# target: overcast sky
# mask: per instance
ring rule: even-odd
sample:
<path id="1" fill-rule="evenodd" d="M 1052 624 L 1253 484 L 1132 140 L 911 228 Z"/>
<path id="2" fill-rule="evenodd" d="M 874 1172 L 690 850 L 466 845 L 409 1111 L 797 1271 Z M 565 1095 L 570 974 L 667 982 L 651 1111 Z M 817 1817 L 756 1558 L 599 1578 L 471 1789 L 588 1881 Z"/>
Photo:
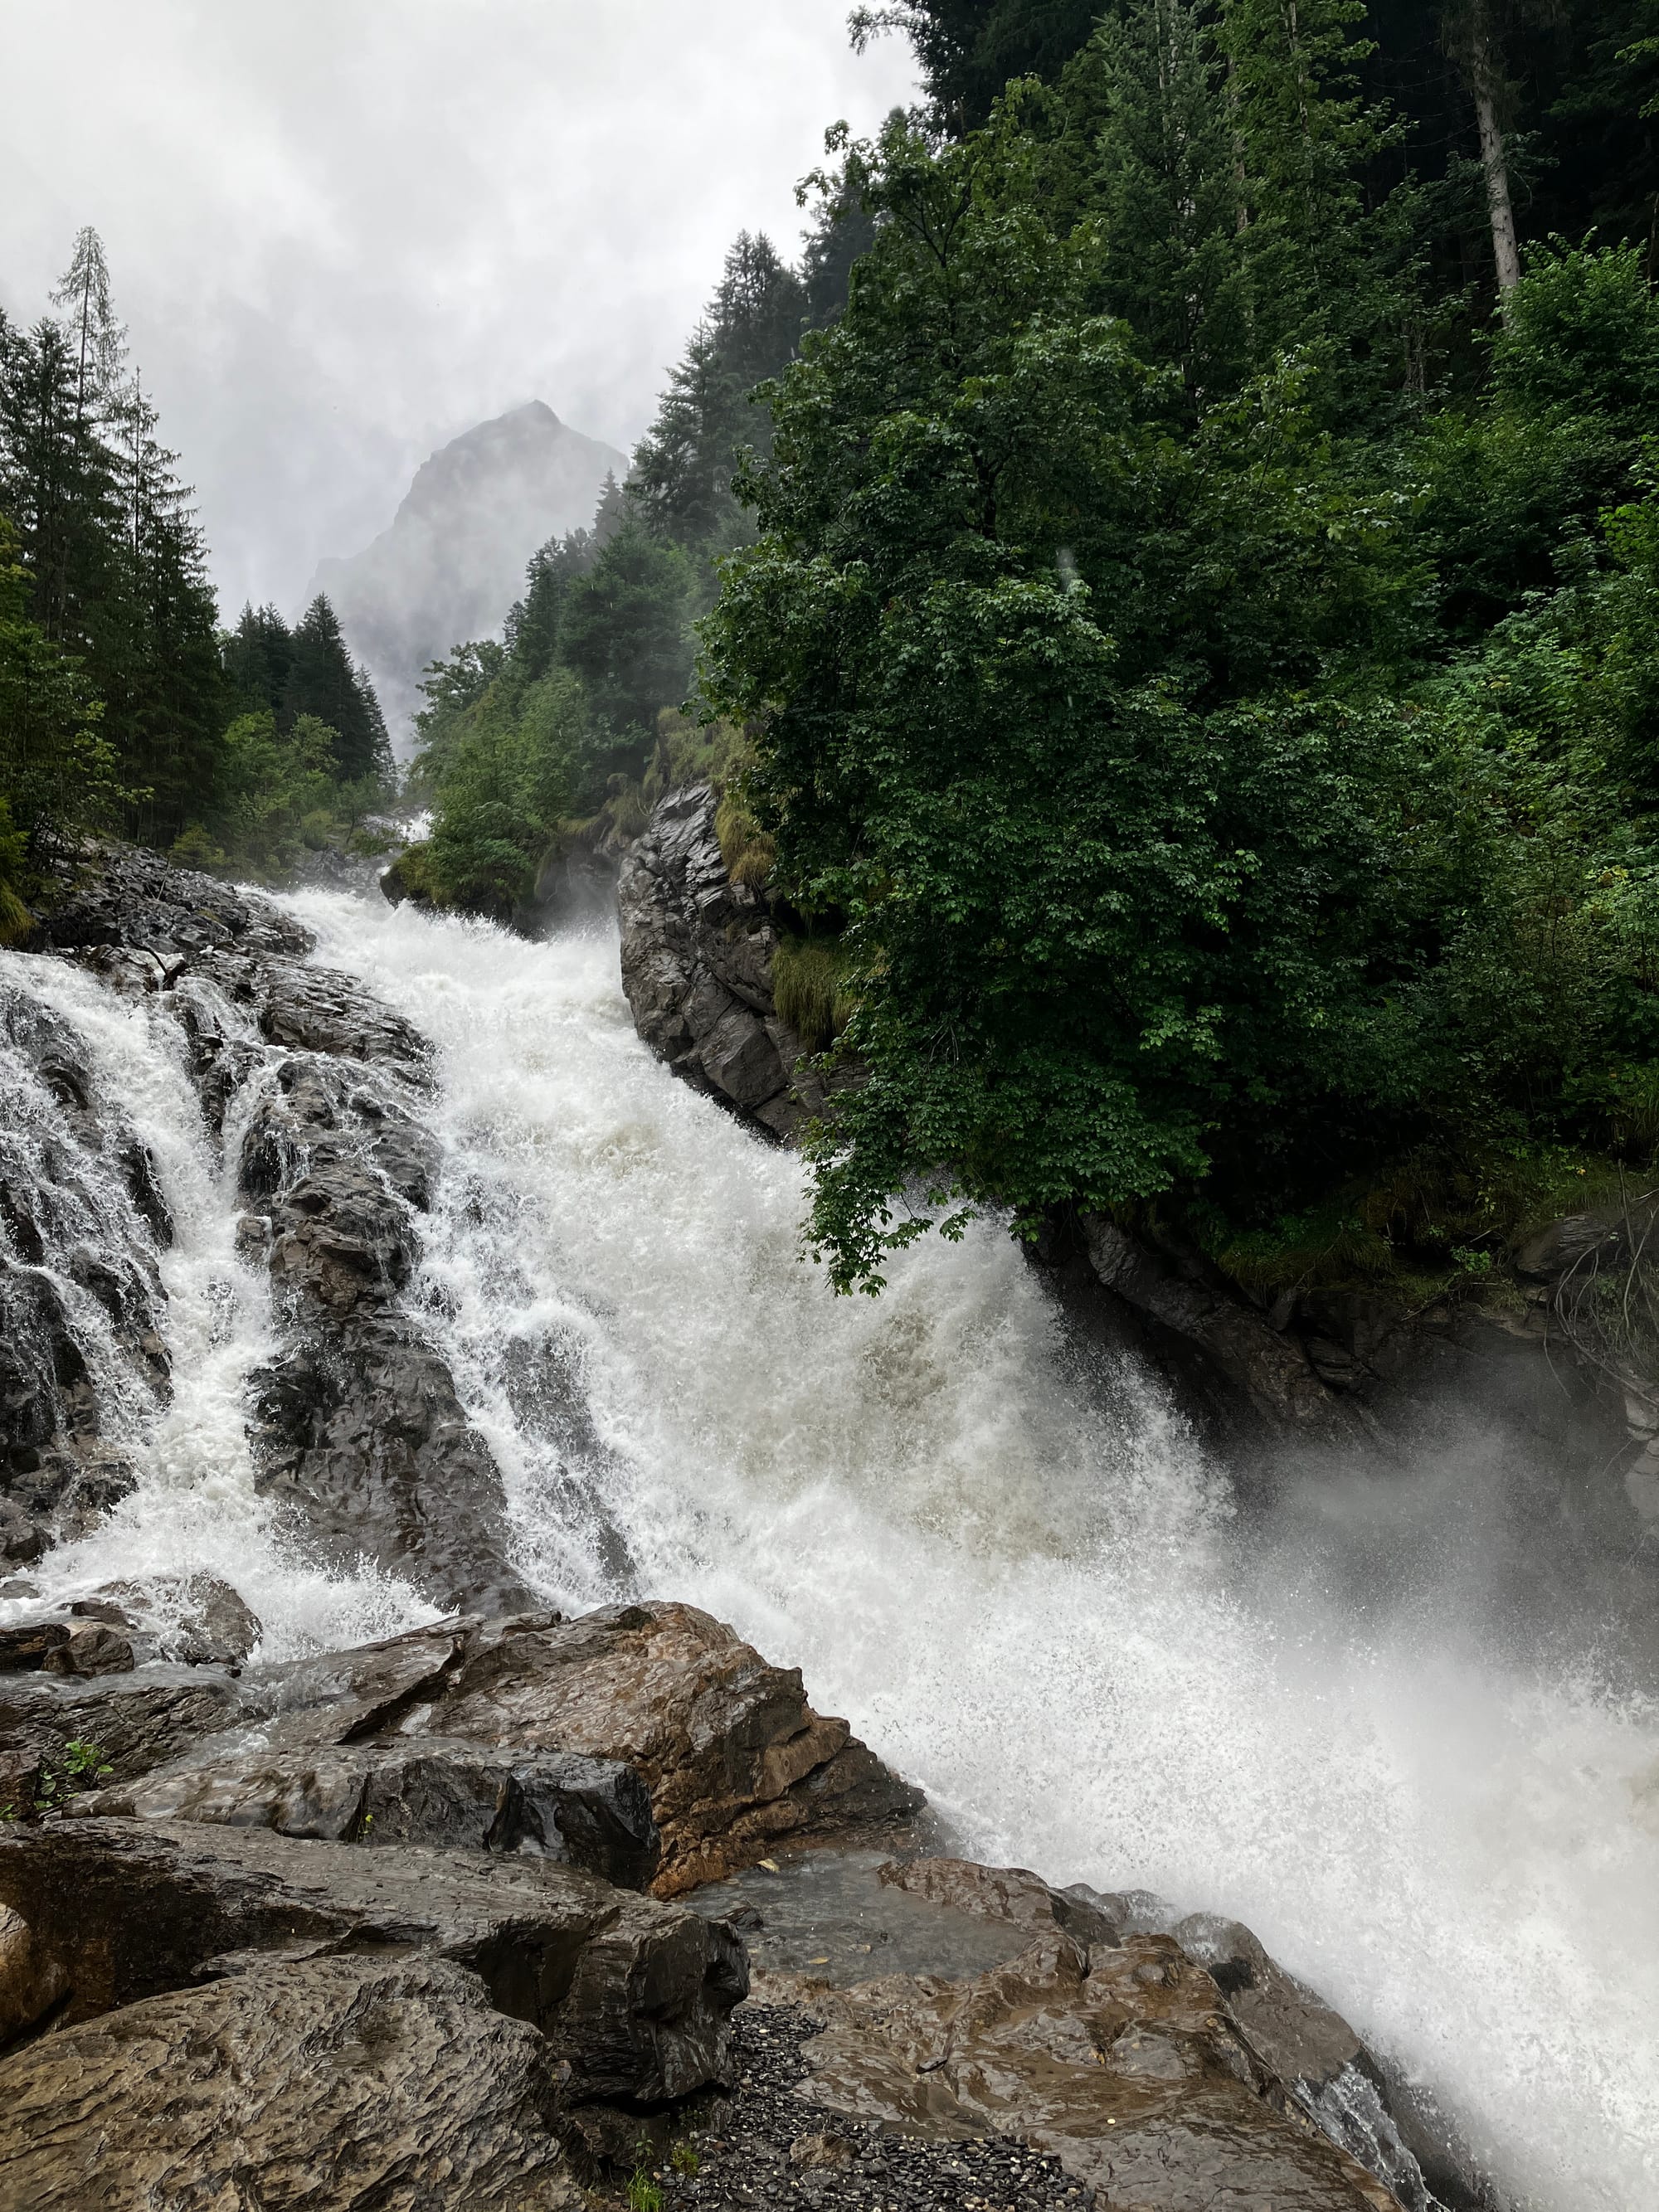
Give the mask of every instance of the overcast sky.
<path id="1" fill-rule="evenodd" d="M 629 449 L 738 229 L 764 228 L 793 253 L 802 222 L 793 186 L 821 158 L 823 128 L 840 117 L 863 131 L 915 93 L 907 46 L 891 39 L 854 58 L 846 40 L 847 0 L 0 0 L 0 303 L 26 319 L 40 313 L 82 222 L 101 231 L 137 360 L 198 493 L 224 613 L 251 595 L 294 611 L 319 555 L 355 552 L 388 521 L 416 465 L 436 445 L 506 408 L 540 397 L 574 427 Z"/>

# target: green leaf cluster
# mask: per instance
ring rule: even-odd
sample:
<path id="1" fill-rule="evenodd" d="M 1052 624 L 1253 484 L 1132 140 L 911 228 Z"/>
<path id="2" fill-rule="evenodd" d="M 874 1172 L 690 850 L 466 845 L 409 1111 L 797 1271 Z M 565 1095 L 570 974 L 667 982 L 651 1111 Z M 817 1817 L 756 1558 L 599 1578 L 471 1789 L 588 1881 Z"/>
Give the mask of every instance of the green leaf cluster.
<path id="1" fill-rule="evenodd" d="M 1632 1143 L 1659 1073 L 1654 961 L 1655 499 L 1641 441 L 1655 415 L 1659 312 L 1635 251 L 1545 244 L 1495 331 L 1478 392 L 1429 392 L 1405 332 L 1421 320 L 1415 188 L 1367 189 L 1391 126 L 1358 92 L 1359 10 L 1338 0 L 1296 13 L 1241 0 L 1215 18 L 1170 0 L 1136 0 L 1046 89 L 1014 86 L 981 131 L 945 141 L 899 118 L 848 158 L 877 229 L 845 313 L 769 389 L 773 455 L 743 479 L 759 534 L 732 559 L 704 635 L 707 696 L 757 735 L 741 800 L 776 849 L 771 881 L 799 913 L 840 928 L 848 1018 L 839 1046 L 868 1072 L 817 1133 L 811 1239 L 842 1287 L 878 1287 L 885 1253 L 976 1205 L 1004 1206 L 1028 1231 L 1056 1209 L 1176 1209 L 1216 1249 L 1336 1206 L 1428 1152 L 1473 1175 L 1540 1146 Z"/>

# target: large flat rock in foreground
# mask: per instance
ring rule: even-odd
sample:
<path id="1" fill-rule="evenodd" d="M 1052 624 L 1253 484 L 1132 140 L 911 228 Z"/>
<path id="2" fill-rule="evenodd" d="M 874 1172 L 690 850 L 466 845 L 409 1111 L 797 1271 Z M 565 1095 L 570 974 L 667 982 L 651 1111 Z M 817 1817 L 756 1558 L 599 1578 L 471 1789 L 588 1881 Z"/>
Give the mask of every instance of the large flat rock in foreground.
<path id="1" fill-rule="evenodd" d="M 443 1960 L 346 1957 L 295 1963 L 149 1999 L 38 2041 L 0 2066 L 0 2206 L 41 2212 L 276 2212 L 325 2207 L 335 2212 L 548 2212 L 582 2204 L 556 2128 L 555 2080 L 544 2038 L 495 2008 L 477 1977 Z"/>
<path id="2" fill-rule="evenodd" d="M 0 2033 L 9 2038 L 83 2021 L 168 1993 L 250 1970 L 373 1952 L 431 1955 L 469 1970 L 497 2011 L 538 2029 L 574 2100 L 659 2102 L 683 2097 L 724 2076 L 727 2016 L 748 1985 L 743 1946 L 723 1923 L 633 1894 L 546 1860 L 510 1860 L 405 1846 L 371 1851 L 210 1824 L 63 1819 L 0 1839 Z"/>
<path id="3" fill-rule="evenodd" d="M 325 1840 L 372 1843 L 378 1838 L 545 1854 L 669 1897 L 753 1863 L 779 1845 L 889 1823 L 919 1811 L 922 1796 L 884 1767 L 841 1719 L 818 1715 L 807 1702 L 799 1671 L 773 1666 L 725 1626 L 693 1607 L 654 1602 L 606 1607 L 569 1622 L 548 1613 L 443 1624 L 356 1650 L 246 1672 L 240 1680 L 185 1702 L 180 1685 L 134 1676 L 63 1694 L 40 1679 L 14 1698 L 15 1726 L 59 1729 L 118 1749 L 112 1784 L 85 1801 L 89 1812 L 149 1820 L 221 1822 Z"/>

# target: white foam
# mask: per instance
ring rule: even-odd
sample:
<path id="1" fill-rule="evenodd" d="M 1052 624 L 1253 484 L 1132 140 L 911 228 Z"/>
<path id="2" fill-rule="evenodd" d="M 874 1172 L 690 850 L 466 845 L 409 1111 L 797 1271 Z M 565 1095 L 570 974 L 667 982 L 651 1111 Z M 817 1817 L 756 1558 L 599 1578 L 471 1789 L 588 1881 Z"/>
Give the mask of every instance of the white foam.
<path id="1" fill-rule="evenodd" d="M 528 945 L 485 927 L 308 895 L 293 902 L 333 960 L 407 1013 L 440 1047 L 447 1166 L 424 1287 L 465 1398 L 507 1467 L 526 1568 L 565 1602 L 592 1603 L 627 1584 L 702 1603 L 805 1674 L 812 1693 L 931 1791 L 979 1855 L 1237 1914 L 1381 2045 L 1436 2087 L 1517 2198 L 1565 2212 L 1624 2212 L 1659 2202 L 1659 1718 L 1649 1705 L 1517 1660 L 1468 1620 L 1406 1608 L 1358 1626 L 1339 1607 L 1250 1566 L 1203 1459 L 1146 1380 L 1121 1364 L 1086 1394 L 1068 1376 L 1045 1294 L 1007 1238 L 982 1224 L 957 1248 L 930 1238 L 897 1261 L 884 1298 L 835 1300 L 797 1252 L 801 1170 L 667 1076 L 636 1039 L 618 985 L 614 939 Z M 630 1571 L 592 1520 L 597 1496 L 627 1546 Z M 1447 1549 L 1475 1538 L 1449 1519 Z"/>
<path id="2" fill-rule="evenodd" d="M 105 1440 L 135 1464 L 137 1486 L 88 1536 L 51 1551 L 28 1577 L 39 1595 L 5 1603 L 7 1613 L 70 1601 L 105 1583 L 202 1571 L 224 1578 L 248 1601 L 264 1626 L 263 1656 L 281 1657 L 362 1640 L 434 1617 L 409 1586 L 362 1561 L 355 1571 L 328 1571 L 307 1559 L 302 1539 L 256 1490 L 246 1425 L 247 1376 L 275 1348 L 266 1279 L 243 1264 L 235 1249 L 234 1141 L 228 1169 L 208 1134 L 185 1068 L 179 1030 L 154 1002 L 124 1000 L 84 970 L 56 959 L 0 952 L 0 978 L 33 994 L 70 1024 L 83 1043 L 96 1081 L 98 1106 L 120 1114 L 150 1152 L 175 1230 L 158 1263 L 167 1303 L 161 1323 L 173 1370 L 170 1398 L 159 1410 L 135 1391 L 100 1390 Z M 124 1212 L 128 1235 L 144 1237 L 111 1165 L 88 1164 L 112 1218 Z M 95 1345 L 97 1316 L 81 1334 Z"/>

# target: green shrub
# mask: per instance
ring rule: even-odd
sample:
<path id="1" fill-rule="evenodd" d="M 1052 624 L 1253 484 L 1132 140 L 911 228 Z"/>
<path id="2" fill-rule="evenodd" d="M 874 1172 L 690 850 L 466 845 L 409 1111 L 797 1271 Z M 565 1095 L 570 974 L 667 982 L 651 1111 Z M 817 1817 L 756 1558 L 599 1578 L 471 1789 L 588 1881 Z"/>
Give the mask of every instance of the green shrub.
<path id="1" fill-rule="evenodd" d="M 776 857 L 776 842 L 762 829 L 742 799 L 730 792 L 719 801 L 714 819 L 715 833 L 730 880 L 758 890 L 766 887 Z"/>
<path id="2" fill-rule="evenodd" d="M 773 961 L 772 982 L 775 1006 L 779 1017 L 797 1032 L 810 1051 L 826 1049 L 845 1024 L 852 1007 L 846 984 L 848 963 L 844 951 L 832 940 L 786 938 L 780 941 Z"/>

